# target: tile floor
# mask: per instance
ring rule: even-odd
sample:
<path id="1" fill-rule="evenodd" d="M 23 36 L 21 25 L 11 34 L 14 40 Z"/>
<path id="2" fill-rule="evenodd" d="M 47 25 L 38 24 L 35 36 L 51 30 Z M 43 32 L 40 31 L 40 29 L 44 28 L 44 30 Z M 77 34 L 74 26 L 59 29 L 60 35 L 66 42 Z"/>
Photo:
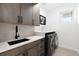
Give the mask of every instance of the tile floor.
<path id="1" fill-rule="evenodd" d="M 60 47 L 58 47 L 55 51 L 53 55 L 54 56 L 79 56 L 79 54 L 75 51 L 68 49 Z"/>

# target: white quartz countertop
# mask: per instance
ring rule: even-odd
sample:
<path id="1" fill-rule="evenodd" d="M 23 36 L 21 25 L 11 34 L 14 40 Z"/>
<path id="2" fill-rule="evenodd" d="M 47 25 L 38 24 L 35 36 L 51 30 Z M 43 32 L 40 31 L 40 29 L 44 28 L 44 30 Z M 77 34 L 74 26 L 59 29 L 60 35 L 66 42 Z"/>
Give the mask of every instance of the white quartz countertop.
<path id="1" fill-rule="evenodd" d="M 13 45 L 9 45 L 8 42 L 4 42 L 0 43 L 0 53 L 1 53 L 14 48 L 27 44 L 40 39 L 44 38 L 44 36 L 29 36 L 31 37 L 26 37 L 26 38 L 31 40 L 23 42 Z"/>

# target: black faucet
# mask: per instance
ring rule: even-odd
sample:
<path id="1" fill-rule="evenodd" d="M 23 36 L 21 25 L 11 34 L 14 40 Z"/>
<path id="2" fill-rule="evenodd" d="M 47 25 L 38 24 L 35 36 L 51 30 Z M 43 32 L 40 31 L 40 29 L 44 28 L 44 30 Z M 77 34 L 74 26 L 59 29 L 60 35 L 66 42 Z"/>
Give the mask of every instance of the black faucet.
<path id="1" fill-rule="evenodd" d="M 18 26 L 16 24 L 15 33 L 15 39 L 19 39 L 17 38 L 21 36 L 18 34 Z"/>

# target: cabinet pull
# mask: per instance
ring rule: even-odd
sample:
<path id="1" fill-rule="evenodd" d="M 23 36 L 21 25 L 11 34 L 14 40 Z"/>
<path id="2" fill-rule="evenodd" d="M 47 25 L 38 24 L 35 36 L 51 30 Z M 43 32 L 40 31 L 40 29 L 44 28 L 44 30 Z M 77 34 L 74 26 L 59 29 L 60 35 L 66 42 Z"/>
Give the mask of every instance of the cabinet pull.
<path id="1" fill-rule="evenodd" d="M 22 16 L 18 16 L 18 23 L 21 24 L 22 24 L 23 20 L 23 17 Z"/>

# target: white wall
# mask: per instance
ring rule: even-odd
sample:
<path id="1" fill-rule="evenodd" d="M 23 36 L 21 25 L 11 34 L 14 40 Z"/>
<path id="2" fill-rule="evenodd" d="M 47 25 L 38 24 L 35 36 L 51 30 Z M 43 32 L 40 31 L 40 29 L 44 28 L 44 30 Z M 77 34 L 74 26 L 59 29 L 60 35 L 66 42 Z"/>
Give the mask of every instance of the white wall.
<path id="1" fill-rule="evenodd" d="M 63 47 L 70 48 L 70 49 L 75 49 L 75 50 L 79 48 L 78 44 L 79 44 L 78 41 L 79 41 L 78 39 L 79 39 L 78 34 L 79 34 L 78 29 L 77 29 L 77 25 L 78 25 L 77 20 L 75 15 L 76 15 L 76 10 L 77 10 L 75 5 L 68 5 L 68 6 L 64 6 L 64 5 L 62 7 L 60 7 L 54 10 L 56 10 L 50 13 L 50 16 L 48 16 L 48 19 L 50 19 L 50 21 L 48 20 L 48 26 L 47 26 L 47 29 L 50 26 L 50 29 L 48 29 L 52 31 L 52 30 L 56 30 L 58 34 L 59 37 L 59 45 Z M 73 18 L 72 21 L 69 23 L 63 21 L 62 16 L 61 16 L 62 12 L 67 12 L 67 11 L 72 10 L 73 11 Z M 50 26 L 51 25 L 51 26 Z M 52 27 L 52 28 L 51 27 Z"/>
<path id="2" fill-rule="evenodd" d="M 47 22 L 45 23 L 47 23 L 45 27 L 43 27 L 43 30 L 40 30 L 45 32 L 48 31 L 56 31 L 58 34 L 59 42 L 59 46 L 66 47 L 64 48 L 69 48 L 75 50 L 79 50 L 79 27 L 77 17 L 77 4 L 72 4 L 74 3 L 68 4 L 64 3 L 66 4 L 49 4 L 47 5 L 46 3 L 46 7 L 45 5 L 44 9 L 47 13 L 46 14 L 46 18 Z M 73 15 L 71 16 L 73 16 L 71 22 L 64 22 L 62 17 L 62 13 L 66 12 L 70 12 L 68 11 L 73 11 Z M 49 6 L 51 7 L 48 7 Z M 50 12 L 47 12 L 48 11 Z"/>

